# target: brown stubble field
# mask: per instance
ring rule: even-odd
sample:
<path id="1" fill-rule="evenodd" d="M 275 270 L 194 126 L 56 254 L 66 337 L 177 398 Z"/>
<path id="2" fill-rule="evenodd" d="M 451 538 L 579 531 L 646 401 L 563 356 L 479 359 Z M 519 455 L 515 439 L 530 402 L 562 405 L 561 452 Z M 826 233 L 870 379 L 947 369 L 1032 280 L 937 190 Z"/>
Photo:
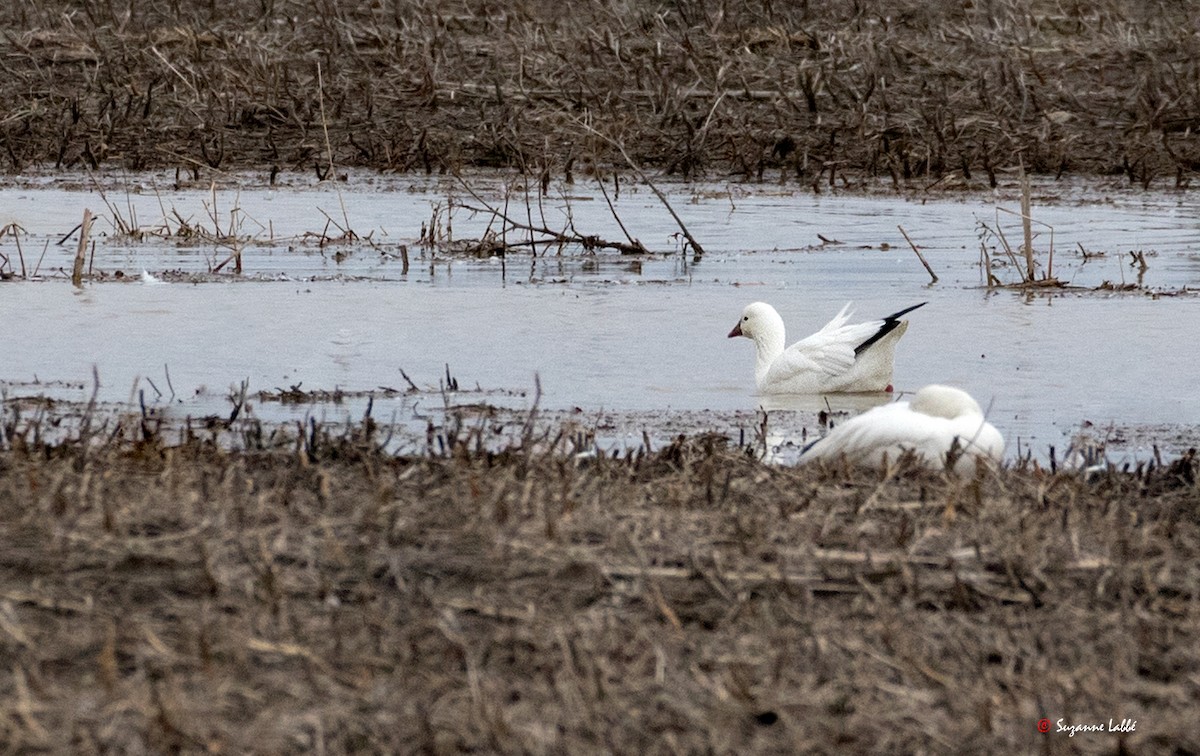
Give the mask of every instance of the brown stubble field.
<path id="1" fill-rule="evenodd" d="M 443 453 L 389 455 L 364 436 L 331 436 L 316 427 L 294 443 L 234 452 L 205 441 L 30 445 L 21 433 L 0 456 L 0 635 L 0 739 L 11 751 L 140 752 L 757 752 L 870 750 L 892 752 L 1190 752 L 1200 747 L 1196 703 L 1200 678 L 1200 496 L 1195 459 L 1091 477 L 1024 466 L 961 480 L 899 463 L 882 472 L 766 466 L 715 437 L 678 441 L 657 453 L 579 458 L 543 437 L 491 453 L 457 443 Z M 1073 723 L 1133 719 L 1137 729 L 1123 735 L 1037 733 L 1042 717 Z"/>
<path id="2" fill-rule="evenodd" d="M 1200 158 L 1195 129 L 1200 122 L 1200 6 L 1175 1 L 1017 2 L 1013 0 L 861 2 L 518 2 L 267 0 L 257 3 L 206 1 L 13 0 L 0 6 L 0 171 L 17 172 L 44 165 L 66 168 L 175 169 L 199 177 L 236 169 L 329 171 L 332 164 L 402 172 L 502 168 L 555 178 L 584 175 L 597 164 L 627 169 L 619 144 L 638 165 L 681 177 L 788 180 L 811 186 L 854 186 L 879 178 L 898 187 L 985 186 L 1020 163 L 1036 175 L 1118 175 L 1139 186 L 1188 185 Z"/>

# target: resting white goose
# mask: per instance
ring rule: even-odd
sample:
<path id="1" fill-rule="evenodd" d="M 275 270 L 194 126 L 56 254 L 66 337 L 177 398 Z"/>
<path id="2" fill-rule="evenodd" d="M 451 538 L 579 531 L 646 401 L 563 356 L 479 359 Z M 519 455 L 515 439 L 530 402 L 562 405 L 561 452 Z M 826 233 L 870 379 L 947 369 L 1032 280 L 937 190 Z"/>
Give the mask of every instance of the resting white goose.
<path id="1" fill-rule="evenodd" d="M 893 461 L 909 449 L 930 469 L 945 469 L 949 453 L 954 450 L 953 471 L 970 475 L 980 463 L 1001 460 L 1005 441 L 999 431 L 987 421 L 978 403 L 967 392 L 949 386 L 933 384 L 918 390 L 911 401 L 899 401 L 871 409 L 836 426 L 824 437 L 809 444 L 798 459 L 801 463 L 845 457 L 850 463 L 871 466 L 880 466 L 885 456 Z"/>
<path id="2" fill-rule="evenodd" d="M 774 308 L 766 303 L 756 302 L 746 306 L 739 322 L 729 333 L 729 337 L 744 336 L 753 340 L 756 348 L 755 376 L 759 392 L 765 394 L 891 391 L 895 344 L 907 329 L 909 323 L 898 318 L 927 303 L 920 303 L 878 320 L 848 325 L 850 303 L 819 331 L 785 349 L 785 327 L 782 319 Z"/>

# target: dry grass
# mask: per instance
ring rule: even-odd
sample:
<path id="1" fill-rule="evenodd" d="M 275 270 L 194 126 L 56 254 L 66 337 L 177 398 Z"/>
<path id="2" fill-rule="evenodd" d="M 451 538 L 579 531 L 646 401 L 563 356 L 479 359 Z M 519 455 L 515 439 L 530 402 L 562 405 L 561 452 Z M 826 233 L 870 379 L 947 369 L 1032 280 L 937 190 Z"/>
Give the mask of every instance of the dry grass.
<path id="1" fill-rule="evenodd" d="M 1163 179 L 1186 185 L 1200 161 L 1200 69 L 1195 65 L 1200 6 L 1184 2 L 1016 0 L 783 3 L 688 1 L 671 3 L 428 0 L 369 2 L 314 0 L 110 2 L 103 0 L 14 0 L 0 6 L 0 103 L 0 169 L 19 172 L 35 164 L 66 166 L 174 167 L 186 174 L 250 167 L 268 171 L 298 167 L 324 177 L 333 165 L 403 171 L 505 166 L 533 175 L 589 172 L 592 159 L 626 169 L 616 145 L 624 145 L 639 165 L 685 176 L 789 177 L 816 187 L 877 177 L 923 186 L 966 180 L 982 185 L 1022 161 L 1034 174 L 1117 174 L 1145 187 Z"/>
<path id="2" fill-rule="evenodd" d="M 83 451 L 79 445 L 26 446 L 16 434 L 0 457 L 0 666 L 0 737 L 13 751 L 428 752 L 954 752 L 1189 752 L 1200 749 L 1200 500 L 1195 460 L 1084 481 L 1076 475 L 1021 469 L 962 481 L 902 467 L 889 473 L 765 467 L 713 437 L 679 442 L 653 455 L 582 459 L 525 446 L 491 454 L 455 444 L 446 455 L 391 457 L 354 438 L 330 439 L 315 429 L 291 451 L 221 451 L 199 440 L 168 448 L 146 441 Z M 1070 723 L 1137 719 L 1128 735 L 1036 733 L 1042 716 Z"/>

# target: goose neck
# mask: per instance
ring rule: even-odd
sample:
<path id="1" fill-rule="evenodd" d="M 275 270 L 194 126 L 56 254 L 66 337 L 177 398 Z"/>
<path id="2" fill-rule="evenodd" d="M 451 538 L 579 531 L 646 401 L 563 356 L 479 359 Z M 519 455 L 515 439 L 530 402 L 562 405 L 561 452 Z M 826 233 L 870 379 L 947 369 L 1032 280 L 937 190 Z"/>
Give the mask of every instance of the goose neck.
<path id="1" fill-rule="evenodd" d="M 760 386 L 771 366 L 783 351 L 785 337 L 782 329 L 768 329 L 767 332 L 755 335 L 754 340 L 756 347 L 756 378 Z"/>

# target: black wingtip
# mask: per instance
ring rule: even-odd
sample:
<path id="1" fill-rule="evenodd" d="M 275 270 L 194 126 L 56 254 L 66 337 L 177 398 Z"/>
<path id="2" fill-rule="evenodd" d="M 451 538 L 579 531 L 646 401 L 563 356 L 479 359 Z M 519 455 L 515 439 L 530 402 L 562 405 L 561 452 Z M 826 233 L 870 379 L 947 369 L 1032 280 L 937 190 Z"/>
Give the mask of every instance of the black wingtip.
<path id="1" fill-rule="evenodd" d="M 899 318 L 906 314 L 926 305 L 929 302 L 922 302 L 901 310 L 883 318 L 884 323 L 879 330 L 868 339 L 860 344 L 855 349 L 855 355 L 857 356 L 897 328 L 898 328 L 901 322 Z"/>
<path id="2" fill-rule="evenodd" d="M 899 311 L 883 318 L 886 321 L 898 320 L 900 317 L 921 307 L 922 307 L 929 303 L 927 302 L 922 302 Z"/>

